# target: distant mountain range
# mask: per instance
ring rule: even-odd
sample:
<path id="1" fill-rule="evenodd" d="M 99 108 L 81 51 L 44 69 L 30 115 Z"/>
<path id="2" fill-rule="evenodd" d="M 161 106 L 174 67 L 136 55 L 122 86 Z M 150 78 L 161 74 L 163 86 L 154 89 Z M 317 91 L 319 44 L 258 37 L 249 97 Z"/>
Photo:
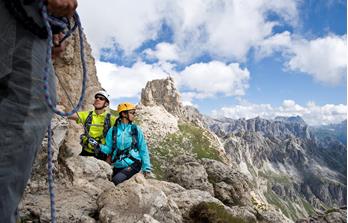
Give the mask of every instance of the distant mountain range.
<path id="1" fill-rule="evenodd" d="M 250 177 L 264 194 L 268 202 L 280 208 L 285 215 L 293 219 L 312 214 L 317 210 L 333 207 L 346 206 L 346 182 L 347 167 L 346 130 L 346 121 L 339 124 L 316 127 L 308 126 L 300 116 L 294 117 L 277 117 L 273 120 L 258 118 L 237 120 L 226 118 L 213 119 L 206 116 L 206 121 L 209 127 L 222 141 L 224 148 L 243 173 Z"/>
<path id="2" fill-rule="evenodd" d="M 313 127 L 311 127 L 311 129 L 317 137 L 324 140 L 328 138 L 328 137 L 337 139 L 338 140 L 344 144 L 348 143 L 347 142 L 347 120 L 345 120 L 340 123 L 336 124 L 325 125 Z"/>

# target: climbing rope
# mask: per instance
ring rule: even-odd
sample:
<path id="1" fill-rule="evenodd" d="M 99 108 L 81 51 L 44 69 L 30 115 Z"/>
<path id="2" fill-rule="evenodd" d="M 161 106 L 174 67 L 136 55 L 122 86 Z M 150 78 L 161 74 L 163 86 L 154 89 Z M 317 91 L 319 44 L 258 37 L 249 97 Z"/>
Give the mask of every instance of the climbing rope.
<path id="1" fill-rule="evenodd" d="M 74 16 L 75 22 L 77 25 L 79 31 L 80 43 L 80 56 L 82 63 L 83 73 L 83 77 L 81 95 L 77 104 L 71 111 L 67 112 L 63 112 L 58 110 L 53 103 L 51 97 L 49 93 L 49 86 L 48 82 L 49 74 L 49 67 L 51 59 L 51 47 L 53 46 L 52 41 L 52 34 L 46 7 L 43 7 L 42 14 L 48 34 L 47 42 L 48 42 L 47 52 L 46 59 L 46 65 L 44 71 L 44 83 L 45 99 L 48 105 L 52 111 L 58 115 L 63 116 L 70 116 L 78 111 L 81 106 L 82 105 L 85 94 L 87 78 L 87 71 L 85 58 L 84 51 L 83 35 L 81 25 L 78 14 L 75 12 Z"/>
<path id="2" fill-rule="evenodd" d="M 49 123 L 48 128 L 48 142 L 47 140 L 48 146 L 48 183 L 50 198 L 51 216 L 51 222 L 54 223 L 56 222 L 56 218 L 55 201 L 54 185 L 53 172 L 52 155 L 51 140 L 52 138 L 51 123 Z"/>
<path id="3" fill-rule="evenodd" d="M 44 21 L 45 27 L 47 31 L 48 35 L 47 42 L 48 45 L 46 55 L 46 65 L 44 71 L 44 77 L 43 75 L 44 85 L 45 99 L 50 109 L 56 114 L 62 116 L 70 116 L 75 113 L 79 110 L 83 102 L 85 96 L 87 77 L 87 69 L 84 51 L 83 35 L 80 20 L 78 15 L 76 12 L 73 16 L 75 23 L 73 28 L 70 27 L 70 22 L 66 19 L 59 19 L 54 17 L 48 16 L 47 10 L 46 6 L 42 5 L 42 14 Z M 80 46 L 80 56 L 82 64 L 83 73 L 83 77 L 81 95 L 77 104 L 76 107 L 73 106 L 72 110 L 68 112 L 59 111 L 55 106 L 52 101 L 49 91 L 49 86 L 48 82 L 49 74 L 49 67 L 51 63 L 51 47 L 53 46 L 52 37 L 52 33 L 50 23 L 60 27 L 63 29 L 68 29 L 68 31 L 60 42 L 59 45 L 67 38 L 68 38 L 77 27 L 79 32 Z M 50 198 L 51 218 L 51 222 L 54 223 L 56 222 L 56 213 L 55 203 L 54 182 L 53 174 L 52 155 L 52 151 L 51 144 L 52 136 L 51 123 L 49 123 L 48 128 L 48 186 Z"/>

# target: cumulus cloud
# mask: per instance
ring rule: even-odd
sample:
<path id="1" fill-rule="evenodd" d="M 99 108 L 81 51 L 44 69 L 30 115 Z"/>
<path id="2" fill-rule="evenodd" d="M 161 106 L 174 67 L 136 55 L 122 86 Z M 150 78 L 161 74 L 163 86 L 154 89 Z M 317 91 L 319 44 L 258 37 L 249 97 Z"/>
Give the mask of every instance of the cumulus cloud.
<path id="1" fill-rule="evenodd" d="M 287 67 L 292 70 L 298 70 L 302 72 L 310 74 L 315 80 L 325 83 L 334 85 L 339 83 L 346 77 L 347 61 L 347 47 L 346 36 L 329 35 L 329 36 L 322 38 L 318 38 L 310 41 L 306 40 L 295 41 L 290 49 L 291 59 L 287 63 Z"/>
<path id="2" fill-rule="evenodd" d="M 103 87 L 107 90 L 111 97 L 113 99 L 125 97 L 139 97 L 142 88 L 144 88 L 147 82 L 154 79 L 162 79 L 168 76 L 168 75 L 161 67 L 147 64 L 142 62 L 135 63 L 132 67 L 128 67 L 120 66 L 110 63 L 97 61 L 96 64 L 99 81 L 100 81 Z"/>
<path id="3" fill-rule="evenodd" d="M 129 54 L 147 40 L 156 38 L 159 27 L 161 26 L 163 15 L 162 15 L 164 6 L 161 0 L 138 1 L 134 0 L 125 1 L 119 0 L 105 0 L 98 3 L 92 0 L 85 0 L 83 1 L 79 1 L 78 11 L 80 15 L 83 27 L 87 35 L 88 40 L 92 46 L 94 55 L 99 56 L 99 52 L 101 48 L 109 48 L 116 44 L 127 54 Z"/>
<path id="4" fill-rule="evenodd" d="M 184 62 L 208 53 L 219 58 L 234 58 L 238 60 L 244 60 L 249 49 L 265 38 L 272 35 L 272 29 L 280 22 L 285 22 L 293 24 L 298 20 L 297 1 L 289 0 L 262 0 L 258 1 L 250 0 L 223 0 L 219 1 L 211 0 L 180 1 L 160 0 L 150 0 L 145 2 L 132 0 L 128 1 L 114 0 L 106 0 L 100 5 L 91 0 L 80 1 L 78 9 L 89 40 L 92 46 L 94 54 L 98 56 L 100 48 L 113 47 L 115 44 L 127 53 L 131 53 L 147 41 L 156 39 L 164 23 L 169 26 L 173 33 L 173 43 L 179 48 L 180 56 L 175 58 Z M 276 13 L 283 20 L 278 22 L 268 20 L 268 13 Z"/>
<path id="5" fill-rule="evenodd" d="M 275 52 L 280 52 L 284 57 L 285 62 L 284 64 L 286 69 L 294 71 L 299 71 L 310 75 L 317 81 L 331 85 L 336 85 L 346 78 L 347 62 L 347 48 L 346 35 L 340 36 L 331 34 L 327 36 L 310 40 L 303 39 L 298 36 L 293 36 L 287 31 L 274 35 L 261 41 L 259 45 L 255 47 L 255 55 L 258 60 L 264 57 L 270 56 Z"/>
<path id="6" fill-rule="evenodd" d="M 278 107 L 274 107 L 269 104 L 257 104 L 245 103 L 231 107 L 223 107 L 218 110 L 214 110 L 212 114 L 215 117 L 227 117 L 235 119 L 244 118 L 248 119 L 258 117 L 269 119 L 273 119 L 277 116 L 295 116 L 299 115 L 305 120 L 307 124 L 312 125 L 323 125 L 333 123 L 339 123 L 347 118 L 347 105 L 340 104 L 336 105 L 332 104 L 328 104 L 321 106 L 316 105 L 314 102 L 309 102 L 306 106 L 302 106 L 298 104 L 292 100 L 284 100 L 282 105 Z"/>
<path id="7" fill-rule="evenodd" d="M 160 42 L 162 43 L 157 44 L 155 48 L 155 50 L 149 49 L 145 50 L 145 52 L 144 52 L 147 57 L 157 59 L 161 61 L 177 61 L 179 58 L 178 53 L 179 55 L 178 49 L 176 46 L 176 45 L 164 42 Z"/>
<path id="8" fill-rule="evenodd" d="M 291 33 L 287 31 L 281 33 L 279 33 L 269 37 L 261 41 L 258 46 L 255 47 L 255 55 L 257 59 L 261 59 L 265 57 L 270 56 L 275 52 L 281 52 L 285 50 L 288 50 L 291 46 L 292 39 L 291 37 Z"/>
<path id="9" fill-rule="evenodd" d="M 197 94 L 192 97 L 198 98 L 202 98 L 211 97 L 215 95 L 220 93 L 229 96 L 240 96 L 245 94 L 245 90 L 248 88 L 249 72 L 247 68 L 242 69 L 239 65 L 235 63 L 227 64 L 217 61 L 213 61 L 208 63 L 199 63 L 191 65 L 187 67 L 180 73 L 179 79 L 179 86 L 188 88 Z"/>

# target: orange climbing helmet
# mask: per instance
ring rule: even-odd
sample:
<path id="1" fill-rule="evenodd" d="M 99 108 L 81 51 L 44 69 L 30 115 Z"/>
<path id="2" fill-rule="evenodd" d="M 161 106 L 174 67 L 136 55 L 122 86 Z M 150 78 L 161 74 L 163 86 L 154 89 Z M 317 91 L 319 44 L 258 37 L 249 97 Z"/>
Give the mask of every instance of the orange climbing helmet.
<path id="1" fill-rule="evenodd" d="M 117 108 L 117 112 L 120 113 L 124 111 L 132 110 L 136 109 L 135 105 L 131 103 L 125 102 L 124 103 L 120 103 Z"/>

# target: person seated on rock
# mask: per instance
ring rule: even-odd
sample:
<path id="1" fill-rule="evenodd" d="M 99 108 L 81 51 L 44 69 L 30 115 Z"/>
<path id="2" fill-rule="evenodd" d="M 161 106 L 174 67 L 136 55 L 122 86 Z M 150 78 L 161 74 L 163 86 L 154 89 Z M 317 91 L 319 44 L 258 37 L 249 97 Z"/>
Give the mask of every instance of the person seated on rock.
<path id="1" fill-rule="evenodd" d="M 118 105 L 117 111 L 119 115 L 114 126 L 108 131 L 106 138 L 106 145 L 100 145 L 97 150 L 100 153 L 106 154 L 111 156 L 111 163 L 113 167 L 112 181 L 116 185 L 130 178 L 141 170 L 145 177 L 151 172 L 151 166 L 149 154 L 146 142 L 142 131 L 139 126 L 133 124 L 136 107 L 130 103 L 122 103 Z"/>
<path id="2" fill-rule="evenodd" d="M 94 111 L 85 111 L 77 112 L 68 118 L 74 120 L 78 123 L 84 125 L 84 133 L 80 137 L 80 143 L 82 147 L 82 151 L 79 156 L 93 156 L 97 158 L 105 161 L 107 157 L 105 154 L 99 153 L 95 153 L 95 148 L 99 146 L 99 144 L 105 144 L 105 137 L 110 127 L 114 125 L 116 120 L 116 117 L 107 112 L 106 109 L 109 104 L 109 96 L 106 91 L 102 90 L 95 93 L 93 107 L 94 105 Z"/>

